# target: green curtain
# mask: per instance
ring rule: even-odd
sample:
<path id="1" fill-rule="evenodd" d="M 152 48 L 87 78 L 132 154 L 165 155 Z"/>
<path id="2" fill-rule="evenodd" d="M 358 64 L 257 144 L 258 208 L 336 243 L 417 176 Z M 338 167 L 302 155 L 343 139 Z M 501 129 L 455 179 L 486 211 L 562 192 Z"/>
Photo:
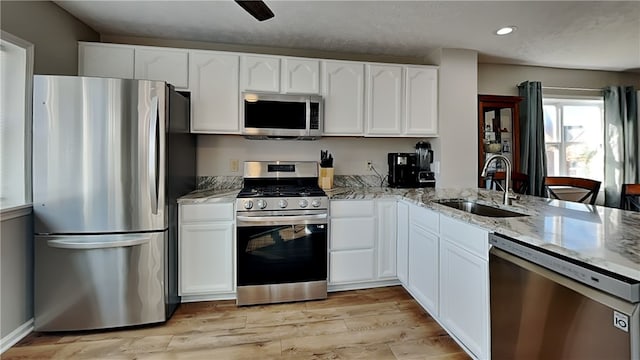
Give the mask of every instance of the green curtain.
<path id="1" fill-rule="evenodd" d="M 640 183 L 640 167 L 638 129 L 638 111 L 636 90 L 631 86 L 611 86 L 604 89 L 604 115 L 605 129 L 604 133 L 605 155 L 605 205 L 611 207 L 620 207 L 621 185 L 625 183 Z"/>
<path id="2" fill-rule="evenodd" d="M 519 95 L 523 98 L 520 108 L 520 117 L 519 121 L 520 127 L 520 168 L 522 172 L 528 175 L 529 181 L 528 191 L 530 195 L 541 196 L 546 196 L 546 192 L 544 186 L 544 179 L 547 174 L 547 164 L 544 131 L 544 120 L 542 102 L 542 90 L 541 82 L 527 81 L 518 85 Z"/>

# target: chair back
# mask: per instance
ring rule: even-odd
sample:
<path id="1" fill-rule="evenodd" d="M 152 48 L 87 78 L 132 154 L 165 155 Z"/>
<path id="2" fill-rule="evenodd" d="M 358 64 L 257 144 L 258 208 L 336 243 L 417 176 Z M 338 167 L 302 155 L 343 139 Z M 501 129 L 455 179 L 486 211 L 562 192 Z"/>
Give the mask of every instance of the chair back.
<path id="1" fill-rule="evenodd" d="M 627 210 L 640 211 L 640 184 L 623 184 L 622 187 L 620 209 Z"/>
<path id="2" fill-rule="evenodd" d="M 513 171 L 511 175 L 512 188 L 514 192 L 521 194 L 526 194 L 528 189 L 528 175 L 518 172 Z M 489 176 L 487 180 L 489 184 L 489 188 L 495 190 L 504 191 L 504 183 L 506 176 L 506 172 L 495 172 Z"/>
<path id="3" fill-rule="evenodd" d="M 584 189 L 588 191 L 583 197 L 578 200 L 578 202 L 584 202 L 594 205 L 601 185 L 600 181 L 590 179 L 573 177 L 546 177 L 544 182 L 549 198 L 561 199 L 553 189 L 556 187 L 570 187 Z"/>

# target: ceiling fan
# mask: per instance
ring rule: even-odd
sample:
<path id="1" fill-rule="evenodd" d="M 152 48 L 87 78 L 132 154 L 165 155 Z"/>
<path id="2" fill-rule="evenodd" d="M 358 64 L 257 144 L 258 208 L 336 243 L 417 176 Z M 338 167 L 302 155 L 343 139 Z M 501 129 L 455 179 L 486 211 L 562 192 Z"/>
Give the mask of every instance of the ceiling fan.
<path id="1" fill-rule="evenodd" d="M 271 10 L 263 1 L 259 0 L 235 0 L 240 6 L 255 18 L 259 21 L 267 20 L 274 17 L 274 13 Z"/>

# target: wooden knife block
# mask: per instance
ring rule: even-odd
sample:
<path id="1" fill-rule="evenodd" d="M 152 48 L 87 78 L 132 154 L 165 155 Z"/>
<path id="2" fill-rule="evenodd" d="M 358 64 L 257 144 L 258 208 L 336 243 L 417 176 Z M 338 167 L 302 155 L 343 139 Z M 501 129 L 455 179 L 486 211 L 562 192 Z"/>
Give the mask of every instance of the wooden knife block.
<path id="1" fill-rule="evenodd" d="M 322 189 L 326 190 L 334 188 L 333 187 L 334 172 L 334 168 L 322 168 L 321 166 L 319 173 L 318 182 L 318 184 Z"/>

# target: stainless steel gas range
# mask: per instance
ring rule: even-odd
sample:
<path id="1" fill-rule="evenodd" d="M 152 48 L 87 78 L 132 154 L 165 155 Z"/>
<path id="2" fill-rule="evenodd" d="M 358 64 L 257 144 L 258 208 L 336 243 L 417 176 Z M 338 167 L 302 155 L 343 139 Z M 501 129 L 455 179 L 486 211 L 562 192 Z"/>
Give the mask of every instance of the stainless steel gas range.
<path id="1" fill-rule="evenodd" d="M 318 166 L 316 162 L 251 161 L 244 163 L 244 186 L 238 195 L 236 200 L 237 246 L 237 305 L 246 305 L 318 299 L 327 298 L 328 196 L 318 185 Z"/>

